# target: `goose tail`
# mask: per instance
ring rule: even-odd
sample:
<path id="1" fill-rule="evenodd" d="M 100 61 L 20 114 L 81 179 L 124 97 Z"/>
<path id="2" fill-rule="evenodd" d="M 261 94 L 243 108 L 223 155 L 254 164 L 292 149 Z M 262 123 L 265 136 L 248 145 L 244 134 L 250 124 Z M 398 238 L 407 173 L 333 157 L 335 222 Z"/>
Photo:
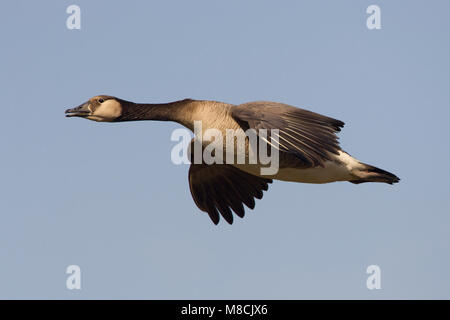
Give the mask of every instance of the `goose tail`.
<path id="1" fill-rule="evenodd" d="M 349 181 L 352 183 L 357 184 L 367 182 L 381 182 L 391 184 L 397 183 L 401 180 L 396 175 L 384 170 L 371 165 L 366 164 L 360 162 L 361 166 L 356 170 L 352 172 L 356 179 Z"/>

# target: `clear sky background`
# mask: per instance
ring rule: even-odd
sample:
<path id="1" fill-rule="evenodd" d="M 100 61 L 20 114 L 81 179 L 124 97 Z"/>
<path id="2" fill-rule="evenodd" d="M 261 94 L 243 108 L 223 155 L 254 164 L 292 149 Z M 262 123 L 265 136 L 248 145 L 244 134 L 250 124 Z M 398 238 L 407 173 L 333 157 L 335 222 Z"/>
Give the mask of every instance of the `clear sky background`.
<path id="1" fill-rule="evenodd" d="M 374 299 L 409 298 L 450 298 L 450 221 L 449 178 L 450 26 L 448 1 L 142 1 L 54 1 L 2 1 L 0 13 L 0 66 L 1 115 L 0 136 L 0 298 L 35 298 L 242 299 L 365 298 Z M 63 117 L 66 108 L 76 106 L 97 94 L 107 94 L 138 102 L 164 102 L 187 98 L 217 100 L 235 104 L 258 100 L 273 100 L 309 109 L 347 122 L 340 136 L 342 148 L 359 159 L 397 174 L 402 180 L 398 185 L 338 183 L 315 185 L 275 182 L 244 219 L 236 219 L 232 226 L 221 222 L 217 227 L 195 205 L 188 190 L 187 165 L 175 166 L 170 160 L 171 132 L 180 126 L 174 123 L 150 122 L 107 124 Z M 81 266 L 82 290 L 66 290 L 66 267 L 73 264 Z M 73 3 L 81 6 L 81 30 L 66 29 L 66 8 Z M 381 290 L 366 289 L 366 268 L 374 264 L 381 267 Z M 382 30 L 368 30 L 366 8 L 372 4 L 380 5 Z"/>

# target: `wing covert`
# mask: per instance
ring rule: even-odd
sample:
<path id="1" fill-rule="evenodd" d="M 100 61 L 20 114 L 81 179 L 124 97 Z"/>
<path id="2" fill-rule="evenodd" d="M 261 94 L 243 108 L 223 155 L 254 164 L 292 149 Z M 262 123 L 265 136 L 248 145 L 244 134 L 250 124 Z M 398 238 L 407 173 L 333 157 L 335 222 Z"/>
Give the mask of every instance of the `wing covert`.
<path id="1" fill-rule="evenodd" d="M 268 138 L 271 133 L 270 129 L 278 129 L 280 134 L 272 133 L 278 141 L 277 147 L 280 151 L 294 154 L 303 162 L 305 167 L 311 167 L 322 165 L 327 160 L 331 160 L 330 154 L 337 154 L 340 149 L 337 134 L 344 125 L 344 122 L 309 111 L 284 104 L 272 102 L 261 101 L 242 104 L 232 108 L 232 117 L 245 128 L 243 129 L 254 128 L 258 134 L 259 129 L 268 129 Z"/>

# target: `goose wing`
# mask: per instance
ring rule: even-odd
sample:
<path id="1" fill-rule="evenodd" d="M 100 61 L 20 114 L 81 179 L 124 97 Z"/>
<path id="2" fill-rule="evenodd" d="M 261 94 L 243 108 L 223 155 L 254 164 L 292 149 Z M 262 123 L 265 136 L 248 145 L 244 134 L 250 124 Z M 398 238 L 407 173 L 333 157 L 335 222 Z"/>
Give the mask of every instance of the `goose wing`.
<path id="1" fill-rule="evenodd" d="M 271 133 L 278 142 L 274 143 L 276 148 L 283 152 L 295 154 L 300 160 L 305 167 L 314 167 L 323 164 L 326 160 L 330 160 L 330 154 L 337 154 L 340 149 L 336 132 L 339 132 L 344 125 L 344 122 L 309 111 L 281 103 L 262 101 L 242 104 L 232 108 L 232 116 L 244 129 L 253 128 L 259 135 L 259 129 L 267 129 L 267 137 L 272 137 Z M 279 129 L 278 134 L 269 130 L 271 129 Z"/>
<path id="2" fill-rule="evenodd" d="M 256 206 L 254 198 L 261 199 L 264 191 L 268 190 L 268 184 L 273 182 L 271 179 L 261 178 L 247 173 L 227 164 L 216 164 L 208 165 L 204 163 L 200 164 L 196 164 L 192 163 L 189 170 L 189 185 L 192 197 L 200 210 L 207 212 L 214 224 L 218 224 L 221 215 L 229 224 L 233 224 L 233 210 L 240 218 L 244 217 L 245 212 L 243 204 L 252 209 Z"/>

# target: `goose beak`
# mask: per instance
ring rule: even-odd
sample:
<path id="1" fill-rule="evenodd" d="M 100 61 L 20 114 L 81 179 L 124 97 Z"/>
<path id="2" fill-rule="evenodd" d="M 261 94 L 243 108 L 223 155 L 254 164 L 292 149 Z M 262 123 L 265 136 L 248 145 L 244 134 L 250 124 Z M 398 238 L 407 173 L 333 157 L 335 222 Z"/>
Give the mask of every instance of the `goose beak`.
<path id="1" fill-rule="evenodd" d="M 87 102 L 75 108 L 68 109 L 65 111 L 66 117 L 86 117 L 91 114 L 91 111 L 89 107 L 90 106 L 89 102 Z"/>

